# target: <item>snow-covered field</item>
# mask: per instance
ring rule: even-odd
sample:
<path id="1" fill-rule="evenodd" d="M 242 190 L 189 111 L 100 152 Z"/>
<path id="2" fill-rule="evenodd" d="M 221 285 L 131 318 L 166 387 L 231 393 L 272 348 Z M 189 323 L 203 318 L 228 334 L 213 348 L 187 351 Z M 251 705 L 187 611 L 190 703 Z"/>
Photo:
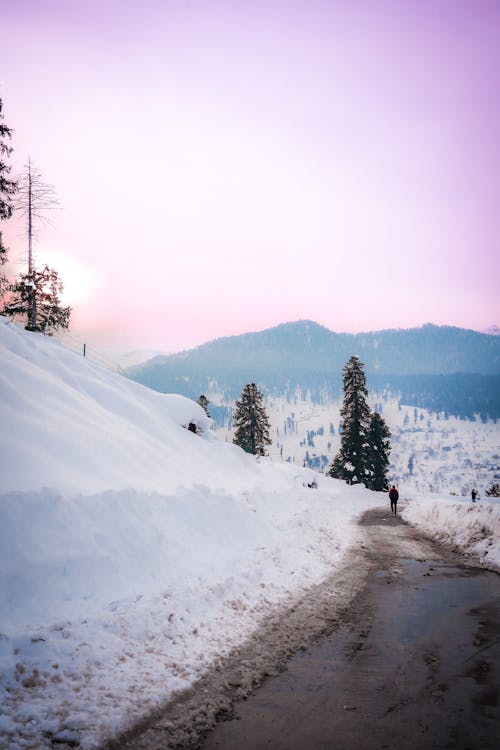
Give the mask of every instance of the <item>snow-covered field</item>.
<path id="1" fill-rule="evenodd" d="M 251 633 L 269 613 L 330 574 L 357 536 L 355 518 L 365 509 L 386 502 L 385 497 L 320 476 L 318 490 L 307 487 L 315 473 L 292 464 L 255 459 L 215 436 L 200 406 L 180 396 L 159 394 L 88 362 L 53 339 L 30 333 L 0 318 L 0 398 L 2 414 L 0 492 L 0 698 L 0 748 L 52 748 L 52 741 L 77 740 L 82 748 L 92 748 L 192 682 Z M 405 512 L 412 521 L 455 534 L 454 541 L 491 558 L 498 541 L 498 504 L 457 505 L 443 498 L 431 503 L 417 497 Z M 461 536 L 452 530 L 466 525 L 471 532 Z M 195 423 L 197 435 L 185 428 Z"/>
<path id="2" fill-rule="evenodd" d="M 409 493 L 430 493 L 451 494 L 470 498 L 472 489 L 476 488 L 482 498 L 491 484 L 500 481 L 500 424 L 491 420 L 485 423 L 479 419 L 465 420 L 432 412 L 401 403 L 390 394 L 370 394 L 370 407 L 380 412 L 391 429 L 390 480 Z M 271 435 L 273 442 L 269 453 L 276 461 L 293 463 L 300 466 L 305 464 L 322 471 L 327 469 L 340 446 L 341 400 L 314 403 L 297 392 L 289 401 L 283 397 L 267 397 L 266 408 L 272 426 Z M 232 432 L 230 423 L 218 428 L 217 433 L 222 440 L 232 441 Z M 219 394 L 207 394 L 218 405 L 223 403 Z"/>

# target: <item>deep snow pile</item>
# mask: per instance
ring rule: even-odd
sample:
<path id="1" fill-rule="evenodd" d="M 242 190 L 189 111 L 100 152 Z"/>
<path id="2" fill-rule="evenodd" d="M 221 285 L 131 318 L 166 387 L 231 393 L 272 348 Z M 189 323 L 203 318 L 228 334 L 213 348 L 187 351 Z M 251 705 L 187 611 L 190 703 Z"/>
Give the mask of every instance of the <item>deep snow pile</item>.
<path id="1" fill-rule="evenodd" d="M 307 488 L 313 472 L 254 458 L 214 437 L 202 408 L 185 397 L 162 395 L 89 363 L 57 341 L 29 333 L 0 318 L 0 407 L 2 414 L 0 492 L 0 701 L 0 747 L 52 747 L 52 740 L 70 739 L 89 749 L 198 677 L 218 658 L 249 635 L 269 611 L 330 574 L 357 533 L 353 518 L 382 500 L 375 494 L 321 477 L 318 490 Z M 190 421 L 198 426 L 198 435 L 185 429 Z"/>
<path id="2" fill-rule="evenodd" d="M 500 498 L 490 498 L 473 503 L 469 500 L 447 496 L 421 496 L 407 503 L 402 510 L 403 518 L 418 527 L 426 534 L 439 541 L 454 545 L 479 557 L 484 565 L 500 570 Z"/>

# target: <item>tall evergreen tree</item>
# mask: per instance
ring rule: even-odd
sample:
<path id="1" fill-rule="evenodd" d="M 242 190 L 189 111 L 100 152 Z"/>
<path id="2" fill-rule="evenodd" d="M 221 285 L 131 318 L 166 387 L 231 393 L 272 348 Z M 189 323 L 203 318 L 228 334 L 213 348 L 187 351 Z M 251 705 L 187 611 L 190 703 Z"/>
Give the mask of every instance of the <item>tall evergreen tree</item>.
<path id="1" fill-rule="evenodd" d="M 357 356 L 352 356 L 343 369 L 343 383 L 344 397 L 341 415 L 343 421 L 340 451 L 334 459 L 328 474 L 333 477 L 345 480 L 350 484 L 362 483 L 367 485 L 368 479 L 368 434 L 370 422 L 370 411 L 366 401 L 368 394 L 366 386 L 366 376 L 364 370 L 364 365 Z"/>
<path id="2" fill-rule="evenodd" d="M 263 402 L 263 394 L 253 382 L 244 387 L 240 399 L 236 403 L 236 408 L 233 420 L 235 431 L 233 442 L 247 452 L 256 455 L 266 455 L 266 447 L 272 442 L 269 436 L 270 425 Z"/>
<path id="3" fill-rule="evenodd" d="M 390 442 L 390 431 L 386 423 L 379 413 L 375 412 L 371 417 L 368 432 L 368 445 L 367 460 L 368 468 L 367 487 L 375 491 L 381 491 L 388 490 L 387 472 L 389 464 Z"/>
<path id="4" fill-rule="evenodd" d="M 208 417 L 210 417 L 209 410 L 208 412 L 208 407 L 209 401 L 204 394 L 202 394 L 198 397 L 197 402 L 204 410 Z"/>
<path id="5" fill-rule="evenodd" d="M 4 308 L 4 313 L 11 317 L 20 317 L 26 320 L 26 329 L 50 335 L 58 329 L 65 329 L 69 328 L 70 307 L 63 307 L 59 296 L 63 289 L 63 285 L 59 278 L 57 272 L 46 265 L 40 270 L 33 269 L 31 272 L 20 274 L 15 283 L 11 287 L 11 294 Z"/>
<path id="6" fill-rule="evenodd" d="M 3 159 L 9 156 L 12 151 L 11 147 L 7 145 L 6 139 L 10 139 L 12 132 L 3 122 L 4 118 L 2 110 L 2 101 L 0 98 L 0 220 L 7 220 L 12 216 L 13 208 L 12 197 L 16 192 L 18 183 L 8 178 L 11 168 Z M 2 234 L 0 231 L 0 300 L 2 299 L 8 287 L 7 279 L 1 268 L 7 261 L 7 248 L 3 245 Z"/>

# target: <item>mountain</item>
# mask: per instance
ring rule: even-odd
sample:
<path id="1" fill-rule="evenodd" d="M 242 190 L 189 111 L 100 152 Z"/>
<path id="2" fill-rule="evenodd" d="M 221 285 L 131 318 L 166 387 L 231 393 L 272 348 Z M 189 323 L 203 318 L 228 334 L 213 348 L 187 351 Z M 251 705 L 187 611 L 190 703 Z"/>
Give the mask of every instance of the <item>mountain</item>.
<path id="1" fill-rule="evenodd" d="M 238 397 L 245 383 L 255 381 L 267 394 L 291 396 L 298 390 L 316 402 L 338 397 L 341 391 L 342 369 L 351 355 L 357 354 L 365 364 L 370 387 L 375 390 L 388 390 L 401 395 L 405 402 L 432 409 L 449 411 L 460 416 L 471 416 L 476 412 L 500 417 L 500 339 L 495 336 L 455 327 L 428 325 L 411 329 L 394 329 L 358 334 L 336 333 L 309 320 L 283 324 L 260 332 L 221 338 L 184 352 L 164 357 L 157 357 L 127 371 L 129 377 L 161 392 L 177 392 L 195 399 L 202 392 L 223 394 L 223 401 L 231 401 Z"/>
<path id="2" fill-rule="evenodd" d="M 169 352 L 159 350 L 135 349 L 135 350 L 124 352 L 117 355 L 113 355 L 119 362 L 119 366 L 123 369 L 135 366 L 159 356 L 167 356 L 171 353 Z"/>
<path id="3" fill-rule="evenodd" d="M 486 333 L 492 335 L 496 335 L 496 336 L 500 335 L 500 327 L 496 325 L 492 325 L 484 331 Z"/>

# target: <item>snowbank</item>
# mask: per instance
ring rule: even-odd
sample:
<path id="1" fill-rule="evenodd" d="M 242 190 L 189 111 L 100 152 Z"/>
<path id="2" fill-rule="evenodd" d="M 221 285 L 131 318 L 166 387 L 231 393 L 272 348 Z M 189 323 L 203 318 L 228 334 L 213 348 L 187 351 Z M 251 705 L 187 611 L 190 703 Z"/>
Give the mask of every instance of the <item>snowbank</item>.
<path id="1" fill-rule="evenodd" d="M 183 397 L 162 395 L 92 364 L 55 341 L 23 330 L 0 318 L 0 407 L 3 417 L 0 439 L 0 594 L 2 602 L 0 621 L 0 746 L 15 750 L 26 747 L 51 748 L 53 740 L 78 740 L 82 749 L 93 747 L 199 677 L 215 660 L 246 638 L 272 609 L 329 575 L 357 534 L 354 518 L 365 509 L 381 504 L 376 494 L 322 477 L 317 490 L 306 487 L 314 472 L 250 457 L 234 446 L 215 439 L 202 407 Z M 199 427 L 197 435 L 184 428 L 192 421 Z"/>
<path id="2" fill-rule="evenodd" d="M 476 554 L 484 565 L 500 570 L 500 500 L 492 497 L 489 502 L 483 501 L 475 503 L 461 498 L 434 495 L 432 496 L 421 496 L 408 502 L 402 509 L 402 517 L 436 540 L 452 544 L 469 553 Z"/>
<path id="3" fill-rule="evenodd" d="M 160 394 L 92 364 L 56 340 L 29 333 L 0 317 L 2 432 L 0 439 L 2 461 L 1 490 L 38 490 L 46 486 L 56 486 L 61 490 L 90 492 L 133 487 L 150 490 L 172 488 L 192 479 L 190 460 L 196 461 L 204 474 L 213 479 L 212 454 L 205 440 L 201 440 L 184 428 L 192 421 L 207 438 L 211 422 L 198 404 L 182 396 Z"/>

